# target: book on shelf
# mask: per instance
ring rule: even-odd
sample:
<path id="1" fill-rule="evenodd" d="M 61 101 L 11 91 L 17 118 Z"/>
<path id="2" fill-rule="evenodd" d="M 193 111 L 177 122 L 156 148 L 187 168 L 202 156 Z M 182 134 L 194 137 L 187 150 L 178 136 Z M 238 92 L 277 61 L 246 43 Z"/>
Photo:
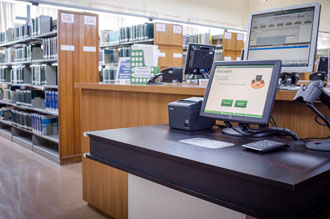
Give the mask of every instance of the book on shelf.
<path id="1" fill-rule="evenodd" d="M 11 110 L 14 108 L 10 107 L 1 107 L 0 112 L 0 119 L 5 120 L 11 120 Z"/>
<path id="2" fill-rule="evenodd" d="M 7 102 L 11 102 L 12 92 L 10 89 L 6 88 L 1 88 L 0 91 L 0 96 L 1 100 Z"/>
<path id="3" fill-rule="evenodd" d="M 130 53 L 131 47 L 121 47 L 119 50 L 121 51 L 119 53 L 121 58 L 124 57 L 130 57 Z"/>
<path id="4" fill-rule="evenodd" d="M 120 36 L 120 31 L 103 30 L 101 30 L 100 33 L 100 44 L 102 45 L 119 44 Z"/>
<path id="5" fill-rule="evenodd" d="M 53 112 L 57 113 L 58 111 L 58 92 L 56 91 L 45 91 L 45 107 L 47 111 Z"/>
<path id="6" fill-rule="evenodd" d="M 154 38 L 154 23 L 143 23 L 145 24 L 141 24 L 128 27 L 124 27 L 120 28 L 120 43 L 132 42 L 137 41 L 145 40 Z"/>
<path id="7" fill-rule="evenodd" d="M 24 90 L 16 89 L 16 104 L 19 105 L 30 107 L 32 106 L 31 99 L 31 90 Z"/>
<path id="8" fill-rule="evenodd" d="M 3 68 L 0 68 L 0 82 L 10 82 L 10 69 L 7 67 Z"/>
<path id="9" fill-rule="evenodd" d="M 31 71 L 30 67 L 29 67 L 25 65 L 19 65 L 15 66 L 12 66 L 11 73 L 10 72 L 11 78 L 11 82 L 14 84 L 31 84 Z"/>
<path id="10" fill-rule="evenodd" d="M 52 21 L 52 17 L 44 15 L 41 15 L 41 16 L 34 18 L 31 19 L 32 31 L 32 36 L 34 36 L 48 33 L 52 31 L 53 26 Z"/>
<path id="11" fill-rule="evenodd" d="M 104 83 L 113 83 L 115 81 L 117 72 L 117 68 L 111 67 L 106 67 L 102 69 L 101 80 Z"/>
<path id="12" fill-rule="evenodd" d="M 32 83 L 34 85 L 57 85 L 57 73 L 56 66 L 53 66 L 49 64 L 38 64 L 40 65 L 35 64 L 33 65 L 31 65 Z"/>
<path id="13" fill-rule="evenodd" d="M 99 53 L 99 63 L 102 64 L 113 64 L 118 63 L 119 59 L 119 53 L 118 49 L 101 49 Z"/>
<path id="14" fill-rule="evenodd" d="M 183 45 L 188 45 L 189 43 L 204 44 L 211 44 L 210 39 L 210 34 L 208 33 L 201 33 L 203 34 L 187 35 L 183 36 Z"/>
<path id="15" fill-rule="evenodd" d="M 32 60 L 38 60 L 43 58 L 42 44 L 41 46 L 41 44 L 31 44 L 27 45 L 27 60 L 31 61 Z"/>
<path id="16" fill-rule="evenodd" d="M 57 135 L 58 133 L 58 119 L 56 116 L 48 115 L 44 115 L 36 113 L 32 113 L 31 117 L 32 119 L 32 132 L 41 135 Z"/>
<path id="17" fill-rule="evenodd" d="M 51 59 L 56 58 L 58 53 L 57 48 L 57 37 L 51 37 L 53 38 L 49 38 L 43 39 L 42 50 L 43 48 L 43 56 L 42 54 L 43 59 Z"/>
<path id="18" fill-rule="evenodd" d="M 32 124 L 31 113 L 24 111 L 13 109 L 11 111 L 12 115 L 11 116 L 13 125 L 23 129 L 30 130 L 32 130 Z"/>

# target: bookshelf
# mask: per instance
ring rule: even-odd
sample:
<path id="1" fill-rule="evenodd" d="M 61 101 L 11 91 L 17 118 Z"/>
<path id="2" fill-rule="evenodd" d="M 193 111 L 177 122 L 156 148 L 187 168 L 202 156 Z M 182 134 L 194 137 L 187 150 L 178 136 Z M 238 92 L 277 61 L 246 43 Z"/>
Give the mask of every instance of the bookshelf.
<path id="1" fill-rule="evenodd" d="M 80 92 L 73 87 L 76 82 L 98 82 L 97 61 L 97 50 L 98 16 L 94 14 L 65 11 L 58 11 L 58 19 L 55 25 L 46 15 L 41 18 L 49 22 L 53 29 L 39 34 L 33 31 L 33 26 L 29 35 L 21 39 L 11 41 L 0 44 L 0 50 L 14 50 L 18 48 L 25 48 L 29 45 L 36 45 L 35 54 L 30 51 L 30 58 L 26 58 L 24 52 L 21 62 L 11 58 L 9 62 L 2 62 L 6 59 L 0 57 L 0 68 L 4 69 L 8 68 L 10 72 L 10 78 L 0 78 L 0 103 L 1 107 L 0 114 L 0 135 L 59 164 L 66 164 L 81 160 L 80 138 L 79 131 L 80 114 L 79 110 Z M 13 80 L 13 70 L 21 66 L 25 69 Z M 0 72 L 0 76 L 8 77 L 8 71 Z M 10 108 L 11 116 L 10 120 L 6 114 Z M 51 124 L 41 125 L 43 120 Z M 75 49 L 67 50 L 66 48 L 71 46 Z M 29 79 L 22 80 L 26 75 Z"/>
<path id="2" fill-rule="evenodd" d="M 182 26 L 180 25 L 155 22 L 156 23 L 148 23 L 140 25 L 136 25 L 133 27 L 129 27 L 121 28 L 119 35 L 117 34 L 118 40 L 113 40 L 116 42 L 103 42 L 102 38 L 105 32 L 102 32 L 101 36 L 101 40 L 99 48 L 106 50 L 112 50 L 112 54 L 114 54 L 118 57 L 111 62 L 105 62 L 104 59 L 99 60 L 100 71 L 107 70 L 116 70 L 118 64 L 117 60 L 121 57 L 129 57 L 129 52 L 130 46 L 134 44 L 141 44 L 158 45 L 158 49 L 160 50 L 160 56 L 158 61 L 158 65 L 161 70 L 168 67 L 173 66 L 183 66 L 183 53 L 182 42 L 183 44 Z M 137 28 L 142 28 L 145 24 L 151 25 L 145 31 L 140 38 L 140 40 L 138 36 L 133 38 L 126 39 L 123 35 L 127 37 L 127 33 L 121 32 L 124 30 L 132 31 L 132 29 Z M 122 56 L 120 50 L 125 49 L 126 47 L 128 51 L 122 53 L 126 54 Z M 114 32 L 115 33 L 117 31 L 109 31 L 107 34 Z M 99 57 L 103 57 L 105 56 L 104 52 Z M 132 35 L 130 31 L 128 36 Z M 133 36 L 136 36 L 135 31 Z M 141 30 L 140 33 L 144 31 Z M 152 33 L 149 31 L 152 30 Z M 146 35 L 146 33 L 150 33 Z"/>

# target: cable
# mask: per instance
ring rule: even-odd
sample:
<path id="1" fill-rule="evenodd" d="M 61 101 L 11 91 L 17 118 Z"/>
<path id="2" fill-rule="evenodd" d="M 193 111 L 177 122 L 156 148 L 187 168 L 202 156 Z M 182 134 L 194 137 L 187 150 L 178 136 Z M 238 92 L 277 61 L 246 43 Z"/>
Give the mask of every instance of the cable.
<path id="1" fill-rule="evenodd" d="M 272 123 L 273 127 L 277 127 L 277 124 L 274 119 L 273 115 L 271 115 L 271 119 L 273 124 Z"/>
<path id="2" fill-rule="evenodd" d="M 323 123 L 322 124 L 319 120 L 318 122 L 318 118 L 321 118 L 319 116 L 315 116 L 314 119 L 316 123 L 322 126 L 327 126 L 327 124 Z"/>

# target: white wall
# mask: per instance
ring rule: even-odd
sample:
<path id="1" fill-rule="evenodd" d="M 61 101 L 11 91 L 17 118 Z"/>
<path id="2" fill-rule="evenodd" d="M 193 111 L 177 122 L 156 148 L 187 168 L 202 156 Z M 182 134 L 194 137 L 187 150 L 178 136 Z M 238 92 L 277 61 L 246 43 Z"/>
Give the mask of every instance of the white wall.
<path id="1" fill-rule="evenodd" d="M 51 1 L 56 1 L 62 3 L 79 5 L 94 8 L 99 8 L 139 14 L 150 16 L 167 18 L 213 25 L 222 26 L 229 28 L 246 29 L 248 20 L 249 6 L 249 0 L 174 0 L 93 0 L 48 0 Z"/>
<path id="2" fill-rule="evenodd" d="M 321 3 L 322 7 L 321 12 L 321 16 L 320 31 L 330 32 L 330 0 L 248 0 L 93 0 L 47 0 L 50 1 L 56 1 L 62 3 L 78 5 L 94 8 L 99 8 L 124 12 L 134 13 L 143 15 L 167 18 L 185 21 L 221 26 L 229 28 L 234 28 L 246 30 L 248 25 L 248 14 L 253 11 L 263 10 L 267 9 L 300 4 L 309 3 L 317 1 Z"/>
<path id="3" fill-rule="evenodd" d="M 326 32 L 330 32 L 330 1 L 328 0 L 289 0 L 291 1 L 285 0 L 270 0 L 266 1 L 262 0 L 250 0 L 250 11 L 256 11 L 274 8 L 277 8 L 286 6 L 303 4 L 315 2 L 319 2 L 321 5 L 321 14 L 320 25 L 319 30 L 322 31 Z"/>

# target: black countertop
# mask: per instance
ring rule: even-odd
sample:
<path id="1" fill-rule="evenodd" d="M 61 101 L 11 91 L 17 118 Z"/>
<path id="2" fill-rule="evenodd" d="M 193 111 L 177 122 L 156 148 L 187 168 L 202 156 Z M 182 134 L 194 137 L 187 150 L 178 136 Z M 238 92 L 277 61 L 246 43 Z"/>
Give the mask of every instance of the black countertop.
<path id="1" fill-rule="evenodd" d="M 181 130 L 169 129 L 167 125 L 158 125 L 140 127 L 97 131 L 89 133 L 91 140 L 91 152 L 86 156 L 114 167 L 198 197 L 253 216 L 269 218 L 288 217 L 288 218 L 310 214 L 314 211 L 327 204 L 330 200 L 330 152 L 318 152 L 305 149 L 304 145 L 298 142 L 291 143 L 288 149 L 261 154 L 245 150 L 241 147 L 242 144 L 255 141 L 255 139 L 228 136 L 222 135 L 220 130 L 216 129 L 190 132 Z M 234 143 L 234 146 L 217 149 L 204 148 L 179 142 L 181 140 L 190 138 L 204 138 Z M 275 141 L 289 141 L 285 138 L 273 137 Z M 278 208 L 291 208 L 290 212 Z"/>

